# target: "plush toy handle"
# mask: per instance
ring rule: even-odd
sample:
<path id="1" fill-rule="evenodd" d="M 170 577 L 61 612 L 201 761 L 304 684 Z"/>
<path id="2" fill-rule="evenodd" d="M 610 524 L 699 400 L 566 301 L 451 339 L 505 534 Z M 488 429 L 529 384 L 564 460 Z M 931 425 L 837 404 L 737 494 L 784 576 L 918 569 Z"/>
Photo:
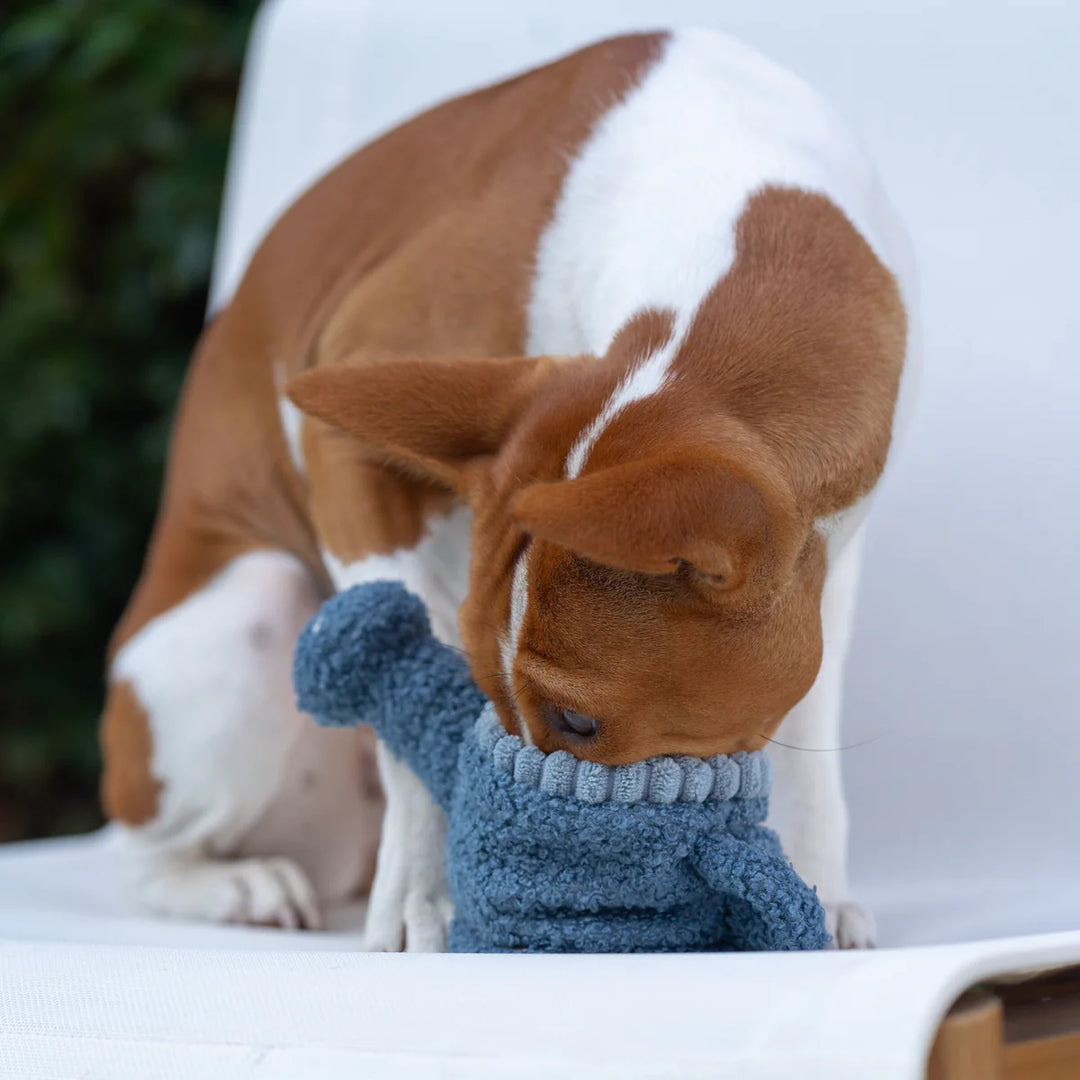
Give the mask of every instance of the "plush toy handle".
<path id="1" fill-rule="evenodd" d="M 464 658 L 434 638 L 423 602 L 397 582 L 381 581 L 354 587 L 328 600 L 300 635 L 294 659 L 293 675 L 299 708 L 327 727 L 370 723 L 392 751 L 410 765 L 440 804 L 447 807 L 452 793 L 461 741 L 476 719 L 486 700 L 473 682 Z"/>
<path id="2" fill-rule="evenodd" d="M 825 928 L 824 912 L 815 892 L 802 881 L 782 853 L 774 835 L 758 825 L 742 839 L 729 835 L 710 835 L 700 841 L 695 852 L 694 863 L 698 873 L 727 900 L 727 917 L 724 938 L 737 949 L 771 951 L 821 949 L 831 940 Z"/>

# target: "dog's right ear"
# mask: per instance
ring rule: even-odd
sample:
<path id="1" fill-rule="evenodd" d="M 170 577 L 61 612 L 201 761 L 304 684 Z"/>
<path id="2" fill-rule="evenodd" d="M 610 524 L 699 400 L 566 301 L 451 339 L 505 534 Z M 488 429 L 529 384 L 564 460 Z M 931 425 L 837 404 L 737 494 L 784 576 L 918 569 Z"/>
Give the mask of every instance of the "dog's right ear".
<path id="1" fill-rule="evenodd" d="M 553 364 L 549 357 L 483 358 L 427 358 L 394 356 L 365 362 L 312 369 L 291 380 L 284 389 L 290 400 L 306 413 L 348 433 L 395 461 L 460 491 L 466 469 L 481 458 L 495 454 Z"/>

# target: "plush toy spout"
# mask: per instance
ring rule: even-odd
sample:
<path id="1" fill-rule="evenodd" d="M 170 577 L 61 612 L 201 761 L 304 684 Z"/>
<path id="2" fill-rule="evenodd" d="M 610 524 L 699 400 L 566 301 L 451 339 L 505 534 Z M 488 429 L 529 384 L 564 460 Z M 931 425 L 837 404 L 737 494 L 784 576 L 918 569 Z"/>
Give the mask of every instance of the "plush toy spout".
<path id="1" fill-rule="evenodd" d="M 396 583 L 382 581 L 352 588 L 328 600 L 302 633 L 295 655 L 294 678 L 299 708 L 326 726 L 372 725 L 394 754 L 408 763 L 444 810 L 448 809 L 457 775 L 459 748 L 487 700 L 473 682 L 464 657 L 435 640 L 423 602 Z"/>

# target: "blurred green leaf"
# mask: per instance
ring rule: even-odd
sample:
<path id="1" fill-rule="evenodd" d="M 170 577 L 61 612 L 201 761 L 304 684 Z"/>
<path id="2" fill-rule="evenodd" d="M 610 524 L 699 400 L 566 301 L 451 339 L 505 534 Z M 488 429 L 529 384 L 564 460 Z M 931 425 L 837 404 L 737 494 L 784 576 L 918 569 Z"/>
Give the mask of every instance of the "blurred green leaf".
<path id="1" fill-rule="evenodd" d="M 97 768 L 96 727 L 102 692 L 102 657 L 109 632 L 135 582 L 156 504 L 168 425 L 186 360 L 201 327 L 225 160 L 244 45 L 255 0 L 53 0 L 45 3 L 7 3 L 0 21 L 0 299 L 0 597 L 0 839 L 90 827 L 98 820 L 95 797 Z"/>

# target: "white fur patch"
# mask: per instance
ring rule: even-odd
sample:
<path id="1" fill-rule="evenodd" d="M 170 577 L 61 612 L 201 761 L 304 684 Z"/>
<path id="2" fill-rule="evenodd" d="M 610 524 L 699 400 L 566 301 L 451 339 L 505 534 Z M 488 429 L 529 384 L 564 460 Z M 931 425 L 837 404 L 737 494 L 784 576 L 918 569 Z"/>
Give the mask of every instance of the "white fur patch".
<path id="1" fill-rule="evenodd" d="M 619 383 L 598 414 L 579 436 L 568 454 L 565 466 L 566 479 L 573 479 L 579 475 L 597 441 L 613 420 L 630 404 L 661 392 L 669 379 L 671 366 L 685 330 L 677 326 L 667 342 L 635 365 Z"/>
<path id="2" fill-rule="evenodd" d="M 500 652 L 504 680 L 519 720 L 519 735 L 526 744 L 532 744 L 531 734 L 517 711 L 513 671 L 520 644 L 521 632 L 528 606 L 528 561 L 531 545 L 521 553 L 515 566 L 512 581 L 508 623 L 506 632 L 499 639 Z"/>
<path id="3" fill-rule="evenodd" d="M 846 548 L 869 514 L 872 498 L 872 492 L 857 500 L 854 504 L 828 516 L 817 519 L 814 523 L 816 531 L 827 542 L 830 567 Z"/>
<path id="4" fill-rule="evenodd" d="M 278 402 L 279 416 L 291 459 L 296 469 L 301 475 L 305 475 L 305 463 L 302 448 L 302 441 L 301 437 L 303 418 L 303 414 L 287 397 L 279 397 Z"/>
<path id="5" fill-rule="evenodd" d="M 302 435 L 303 413 L 284 394 L 283 389 L 287 378 L 284 364 L 279 362 L 274 365 L 274 379 L 278 395 L 277 399 L 279 418 L 289 454 L 294 466 L 301 475 L 305 475 L 306 469 L 302 446 Z"/>
<path id="6" fill-rule="evenodd" d="M 472 514 L 468 506 L 460 505 L 447 515 L 429 519 L 427 532 L 414 548 L 399 550 L 389 554 L 374 554 L 346 564 L 327 549 L 323 551 L 323 558 L 335 588 L 340 591 L 354 585 L 380 580 L 399 580 L 426 603 L 436 637 L 445 643 L 461 647 L 457 618 L 458 610 L 468 593 Z"/>
<path id="7" fill-rule="evenodd" d="M 152 737 L 152 774 L 163 782 L 157 816 L 139 830 L 144 836 L 176 848 L 210 846 L 222 853 L 233 849 L 265 810 L 279 786 L 302 723 L 295 712 L 289 676 L 291 653 L 297 634 L 315 607 L 314 591 L 305 569 L 292 555 L 261 550 L 238 557 L 199 591 L 145 625 L 116 655 L 111 672 L 113 679 L 128 681 L 146 713 Z"/>
<path id="8" fill-rule="evenodd" d="M 552 220 L 540 240 L 528 317 L 528 353 L 558 355 L 605 354 L 621 326 L 643 310 L 674 310 L 677 330 L 673 342 L 636 368 L 580 437 L 567 463 L 567 475 L 576 475 L 603 428 L 625 405 L 661 390 L 682 338 L 704 296 L 729 269 L 735 255 L 735 226 L 750 196 L 766 184 L 791 185 L 825 194 L 846 214 L 904 286 L 914 287 L 908 244 L 861 149 L 821 97 L 802 81 L 735 40 L 710 30 L 675 31 L 664 52 L 637 87 L 604 115 L 570 167 Z"/>

